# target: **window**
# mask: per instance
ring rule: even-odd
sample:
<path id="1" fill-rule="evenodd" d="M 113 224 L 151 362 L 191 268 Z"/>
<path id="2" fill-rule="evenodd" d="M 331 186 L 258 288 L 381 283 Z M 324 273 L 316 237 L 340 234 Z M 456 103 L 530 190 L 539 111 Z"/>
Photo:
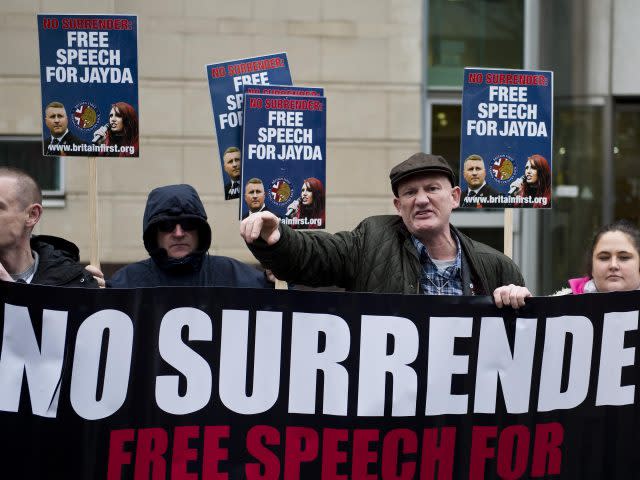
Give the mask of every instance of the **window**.
<path id="1" fill-rule="evenodd" d="M 614 164 L 611 168 L 615 201 L 612 218 L 617 219 L 624 218 L 630 220 L 637 225 L 640 224 L 640 181 L 640 104 L 633 100 L 620 100 L 616 102 L 614 118 L 613 159 Z"/>
<path id="2" fill-rule="evenodd" d="M 553 200 L 553 210 L 541 212 L 541 223 L 538 253 L 538 267 L 541 274 L 541 285 L 540 294 L 549 294 L 567 286 L 567 279 L 585 275 L 585 253 L 589 248 L 592 235 L 603 222 L 602 214 L 604 178 L 603 141 L 601 133 L 603 129 L 603 106 L 596 104 L 567 104 L 557 100 L 554 113 Z M 625 168 L 616 168 L 620 179 L 630 174 Z M 636 211 L 635 205 L 629 212 Z"/>
<path id="3" fill-rule="evenodd" d="M 433 103 L 431 106 L 431 151 L 436 154 L 441 155 L 449 161 L 454 170 L 456 177 L 459 178 L 460 141 L 461 125 L 461 108 L 460 104 L 453 105 L 449 104 Z"/>
<path id="4" fill-rule="evenodd" d="M 463 67 L 522 68 L 524 47 L 524 0 L 428 0 L 428 47 L 427 51 L 428 87 L 461 87 L 463 82 Z"/>
<path id="5" fill-rule="evenodd" d="M 40 137 L 4 136 L 0 136 L 0 165 L 7 166 L 13 166 L 24 170 L 34 177 L 40 185 L 45 197 L 63 196 L 64 192 L 62 181 L 62 162 L 60 158 L 56 157 L 46 157 L 42 155 L 42 141 Z"/>

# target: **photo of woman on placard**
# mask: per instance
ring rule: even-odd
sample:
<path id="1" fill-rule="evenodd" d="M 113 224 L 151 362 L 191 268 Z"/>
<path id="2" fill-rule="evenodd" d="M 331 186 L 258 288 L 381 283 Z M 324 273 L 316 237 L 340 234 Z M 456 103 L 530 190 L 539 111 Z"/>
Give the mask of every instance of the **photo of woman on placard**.
<path id="1" fill-rule="evenodd" d="M 534 208 L 542 208 L 550 206 L 551 196 L 551 169 L 546 159 L 542 155 L 534 154 L 527 159 L 524 176 L 517 180 L 511 187 L 513 189 L 515 183 L 518 182 L 517 188 L 512 196 L 530 198 Z M 524 204 L 516 204 L 516 206 L 524 206 Z"/>
<path id="2" fill-rule="evenodd" d="M 291 204 L 285 217 L 290 218 L 302 219 L 299 223 L 290 224 L 291 228 L 306 229 L 312 229 L 323 228 L 325 223 L 325 195 L 323 183 L 318 179 L 313 177 L 309 177 L 303 181 L 300 198 Z"/>
<path id="3" fill-rule="evenodd" d="M 104 156 L 119 156 L 123 157 L 134 156 L 138 154 L 139 141 L 138 118 L 135 109 L 127 103 L 123 102 L 118 102 L 112 105 L 109 115 L 109 119 L 108 123 L 94 132 L 93 143 L 99 145 L 111 146 L 111 148 L 106 148 L 104 152 L 101 152 L 97 155 Z"/>

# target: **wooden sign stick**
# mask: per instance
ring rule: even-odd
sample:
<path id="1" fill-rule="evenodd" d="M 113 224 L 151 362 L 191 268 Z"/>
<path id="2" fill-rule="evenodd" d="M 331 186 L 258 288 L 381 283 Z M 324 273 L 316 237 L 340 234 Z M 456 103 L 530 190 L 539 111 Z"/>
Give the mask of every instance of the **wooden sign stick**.
<path id="1" fill-rule="evenodd" d="M 98 190 L 97 171 L 97 162 L 95 157 L 89 157 L 89 182 L 88 195 L 89 217 L 90 239 L 90 263 L 100 269 L 99 248 L 98 226 L 97 209 Z"/>

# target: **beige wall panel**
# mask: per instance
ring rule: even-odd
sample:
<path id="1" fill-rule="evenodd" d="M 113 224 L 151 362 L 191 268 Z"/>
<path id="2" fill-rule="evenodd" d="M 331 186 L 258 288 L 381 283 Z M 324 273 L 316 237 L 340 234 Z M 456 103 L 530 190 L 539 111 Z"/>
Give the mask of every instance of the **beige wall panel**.
<path id="1" fill-rule="evenodd" d="M 201 81 L 191 83 L 184 88 L 183 117 L 182 123 L 185 137 L 201 137 L 208 140 L 214 140 L 216 137 L 210 94 L 203 68 L 203 73 Z"/>
<path id="2" fill-rule="evenodd" d="M 145 195 L 152 189 L 158 186 L 183 182 L 182 162 L 183 146 L 176 144 L 165 144 L 158 142 L 146 142 L 141 150 L 141 156 L 137 159 L 118 158 L 104 159 L 98 159 L 99 165 L 98 171 L 100 192 L 130 194 L 139 192 Z"/>
<path id="3" fill-rule="evenodd" d="M 322 7 L 321 2 L 316 1 L 308 2 L 297 0 L 261 0 L 254 3 L 254 18 L 264 21 L 279 21 L 284 18 L 286 20 L 311 21 L 319 21 L 321 18 L 321 13 Z"/>
<path id="4" fill-rule="evenodd" d="M 330 197 L 366 197 L 383 196 L 389 193 L 386 180 L 388 173 L 387 163 L 388 155 L 388 149 L 384 145 L 363 143 L 349 144 L 341 142 L 327 142 L 327 189 Z"/>
<path id="5" fill-rule="evenodd" d="M 180 19 L 183 15 L 184 5 L 185 1 L 147 0 L 113 0 L 114 6 L 114 11 L 125 14 L 135 14 L 139 15 L 139 21 L 145 21 L 145 17 L 167 17 L 176 19 Z M 104 4 L 100 2 L 101 12 L 107 10 Z M 81 3 L 75 0 L 67 0 L 68 2 L 77 3 Z M 60 0 L 50 0 L 56 2 Z"/>
<path id="6" fill-rule="evenodd" d="M 253 4 L 252 0 L 235 0 L 231 1 L 223 0 L 189 0 L 184 2 L 184 12 L 185 16 L 190 17 L 229 18 L 252 19 Z"/>
<path id="7" fill-rule="evenodd" d="M 255 55 L 252 38 L 248 36 L 234 35 L 221 35 L 214 32 L 210 34 L 186 34 L 185 39 L 184 64 L 184 74 L 186 78 L 206 81 L 205 70 L 205 65 L 247 57 Z"/>
<path id="8" fill-rule="evenodd" d="M 16 79 L 13 78 L 0 81 L 0 132 L 3 134 L 29 134 L 42 135 L 42 130 L 41 110 L 40 99 L 41 99 L 39 82 L 31 79 Z"/>
<path id="9" fill-rule="evenodd" d="M 345 20 L 361 23 L 374 22 L 384 23 L 388 22 L 389 8 L 389 0 L 376 0 L 372 1 L 362 0 L 347 1 L 341 0 L 322 0 L 322 15 L 324 21 Z"/>
<path id="10" fill-rule="evenodd" d="M 610 54 L 611 44 L 611 14 L 611 0 L 589 0 L 585 10 L 587 11 L 586 44 L 579 47 L 581 51 L 590 52 L 585 57 L 586 69 L 585 80 L 585 93 L 592 95 L 607 95 L 609 90 L 609 77 L 611 58 Z M 637 30 L 637 16 L 636 18 L 636 28 Z M 636 93 L 638 91 L 636 82 Z"/>
<path id="11" fill-rule="evenodd" d="M 315 86 L 323 86 L 319 80 L 321 67 L 317 59 L 319 59 L 321 54 L 321 40 L 315 37 L 275 36 L 258 35 L 253 38 L 255 55 L 259 55 L 273 53 L 286 52 L 293 82 L 297 86 L 302 82 Z"/>
<path id="12" fill-rule="evenodd" d="M 418 141 L 421 137 L 421 116 L 420 112 L 421 98 L 419 91 L 413 92 L 391 92 L 388 94 L 389 100 L 389 112 L 387 117 L 389 136 L 397 140 L 411 140 Z"/>
<path id="13" fill-rule="evenodd" d="M 148 254 L 144 248 L 142 238 L 142 227 L 144 208 L 147 194 L 132 196 L 112 196 L 101 198 L 99 203 L 100 257 L 102 262 L 117 263 L 127 263 L 147 258 Z"/>
<path id="14" fill-rule="evenodd" d="M 229 19 L 225 18 L 218 21 L 218 32 L 221 34 L 225 34 L 254 36 L 259 34 L 264 35 L 282 36 L 286 33 L 287 27 L 286 23 L 282 21 L 279 21 L 268 23 L 261 21 L 257 21 L 238 19 Z"/>
<path id="15" fill-rule="evenodd" d="M 355 31 L 355 36 L 364 40 L 370 39 L 389 39 L 395 36 L 403 33 L 406 27 L 402 25 L 395 25 L 387 23 L 354 23 Z"/>
<path id="16" fill-rule="evenodd" d="M 390 7 L 389 9 L 390 21 L 394 23 L 412 25 L 421 27 L 423 19 L 423 0 L 390 0 Z"/>
<path id="17" fill-rule="evenodd" d="M 108 13 L 112 11 L 110 8 L 103 3 L 89 0 L 41 0 L 41 5 L 39 11 L 43 13 L 58 13 L 63 14 L 67 13 L 71 14 L 92 13 L 90 14 Z"/>
<path id="18" fill-rule="evenodd" d="M 31 31 L 36 32 L 36 35 L 34 39 L 30 39 L 29 41 L 35 43 L 37 48 L 38 41 L 37 34 L 37 23 L 36 17 L 37 13 L 42 13 L 38 8 L 23 12 L 5 12 L 1 6 L 0 8 L 0 30 L 14 30 L 23 32 L 24 31 Z"/>
<path id="19" fill-rule="evenodd" d="M 388 95 L 383 91 L 343 90 L 332 89 L 326 92 L 327 98 L 327 132 L 328 142 L 332 139 L 374 139 L 387 138 Z"/>
<path id="20" fill-rule="evenodd" d="M 183 89 L 179 86 L 159 86 L 146 84 L 141 88 L 139 101 L 140 107 L 140 128 L 142 136 L 163 136 L 174 137 L 183 135 L 184 131 L 184 125 L 182 120 L 183 102 Z M 141 142 L 141 149 L 145 148 L 144 139 Z"/>
<path id="21" fill-rule="evenodd" d="M 184 182 L 192 185 L 203 196 L 219 197 L 219 199 L 223 199 L 223 184 L 221 178 L 221 171 L 217 144 L 213 142 L 209 144 L 187 145 L 184 148 L 184 162 L 183 166 L 184 174 Z"/>
<path id="22" fill-rule="evenodd" d="M 636 39 L 639 26 L 640 10 L 640 2 L 633 0 L 614 0 L 614 22 L 613 36 L 612 87 L 613 95 L 637 95 L 639 90 L 637 73 L 640 62 L 640 50 Z"/>
<path id="23" fill-rule="evenodd" d="M 181 78 L 184 72 L 183 65 L 184 37 L 183 33 L 167 32 L 153 32 L 151 31 L 143 32 L 144 28 L 141 25 L 139 35 L 139 78 Z"/>
<path id="24" fill-rule="evenodd" d="M 304 22 L 290 21 L 287 30 L 289 34 L 297 36 L 331 37 L 346 37 L 355 38 L 357 31 L 357 26 L 354 22 L 344 21 L 320 22 Z"/>
<path id="25" fill-rule="evenodd" d="M 389 39 L 389 81 L 394 83 L 409 84 L 413 84 L 418 92 L 422 78 L 422 69 L 421 59 L 417 53 L 421 48 L 421 43 L 420 32 L 416 31 L 414 35 L 405 35 L 395 36 Z"/>
<path id="26" fill-rule="evenodd" d="M 73 194 L 86 195 L 89 187 L 89 163 L 87 157 L 67 157 L 63 159 L 65 176 L 64 185 L 66 193 Z M 99 187 L 99 193 L 102 189 L 101 185 L 102 179 L 98 177 Z M 99 177 L 101 168 L 100 163 L 98 163 L 98 173 Z M 98 162 L 105 160 L 109 161 L 109 159 L 98 159 Z"/>
<path id="27" fill-rule="evenodd" d="M 38 37 L 36 28 L 36 19 L 34 14 L 30 20 L 33 24 L 33 28 L 23 29 L 18 29 L 14 27 L 3 26 L 0 30 L 0 44 L 3 46 L 0 49 L 0 75 L 9 75 L 13 76 L 22 75 L 37 76 L 39 80 L 39 56 Z"/>
<path id="28" fill-rule="evenodd" d="M 39 11 L 40 1 L 36 0 L 3 0 L 0 4 L 0 13 L 2 13 L 5 21 L 6 21 L 8 17 L 3 14 L 12 13 L 33 13 Z"/>
<path id="29" fill-rule="evenodd" d="M 322 43 L 322 54 L 320 59 L 322 68 L 322 81 L 376 83 L 389 81 L 389 71 L 388 52 L 389 42 L 385 39 L 377 39 L 323 38 Z"/>

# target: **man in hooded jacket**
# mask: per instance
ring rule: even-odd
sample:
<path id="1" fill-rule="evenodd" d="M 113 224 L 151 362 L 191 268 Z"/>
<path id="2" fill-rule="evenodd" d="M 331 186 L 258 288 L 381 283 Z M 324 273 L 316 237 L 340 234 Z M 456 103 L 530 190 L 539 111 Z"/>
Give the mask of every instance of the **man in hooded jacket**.
<path id="1" fill-rule="evenodd" d="M 264 288 L 274 286 L 268 282 L 263 272 L 229 257 L 208 255 L 207 251 L 211 244 L 212 235 L 204 207 L 195 189 L 191 185 L 182 184 L 159 187 L 151 191 L 148 197 L 143 219 L 143 241 L 150 258 L 128 265 L 117 271 L 107 283 L 107 287 L 122 288 L 168 286 L 215 286 Z"/>

